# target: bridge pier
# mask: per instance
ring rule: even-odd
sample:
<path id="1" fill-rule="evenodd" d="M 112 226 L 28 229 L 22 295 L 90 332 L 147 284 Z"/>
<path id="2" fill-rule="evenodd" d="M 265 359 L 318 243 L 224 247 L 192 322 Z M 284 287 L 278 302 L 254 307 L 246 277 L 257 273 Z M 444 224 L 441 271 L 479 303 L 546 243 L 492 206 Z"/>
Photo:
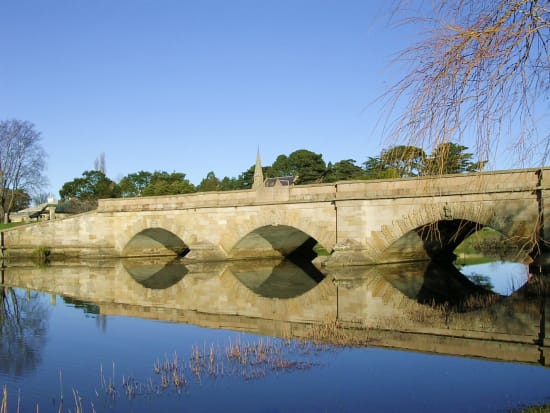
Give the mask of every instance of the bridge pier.
<path id="1" fill-rule="evenodd" d="M 369 257 L 368 250 L 357 242 L 350 240 L 346 240 L 346 241 L 336 244 L 331 255 L 323 262 L 323 266 L 330 267 L 355 266 L 371 265 L 375 262 Z"/>
<path id="2" fill-rule="evenodd" d="M 185 255 L 185 260 L 202 261 L 208 262 L 209 261 L 222 261 L 227 259 L 227 256 L 222 249 L 218 246 L 208 242 L 203 242 L 201 243 L 197 243 L 189 244 L 189 253 Z"/>

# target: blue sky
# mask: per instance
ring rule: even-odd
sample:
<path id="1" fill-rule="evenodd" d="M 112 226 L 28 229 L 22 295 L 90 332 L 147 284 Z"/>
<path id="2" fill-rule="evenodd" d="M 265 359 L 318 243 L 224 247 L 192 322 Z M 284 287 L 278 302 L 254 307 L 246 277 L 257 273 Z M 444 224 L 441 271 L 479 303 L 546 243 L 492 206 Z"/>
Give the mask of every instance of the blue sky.
<path id="1" fill-rule="evenodd" d="M 104 151 L 108 176 L 116 181 L 131 172 L 160 170 L 184 172 L 195 185 L 211 170 L 219 177 L 236 176 L 255 162 L 256 150 L 260 148 L 263 164 L 271 164 L 279 154 L 287 154 L 302 148 L 322 154 L 326 162 L 352 158 L 361 163 L 385 147 L 376 125 L 381 115 L 381 105 L 375 102 L 395 76 L 390 62 L 394 54 L 411 42 L 412 34 L 392 26 L 387 3 L 371 0 L 180 0 L 3 0 L 0 5 L 0 43 L 2 54 L 0 69 L 0 120 L 15 118 L 32 122 L 41 133 L 48 158 L 49 191 L 57 197 L 62 184 L 93 168 L 94 160 Z"/>

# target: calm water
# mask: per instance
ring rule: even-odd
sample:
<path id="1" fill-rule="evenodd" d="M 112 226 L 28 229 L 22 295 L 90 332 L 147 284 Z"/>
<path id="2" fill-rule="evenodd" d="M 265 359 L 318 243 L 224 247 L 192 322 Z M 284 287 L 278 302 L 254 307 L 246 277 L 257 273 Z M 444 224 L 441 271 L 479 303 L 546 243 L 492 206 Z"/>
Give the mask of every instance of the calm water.
<path id="1" fill-rule="evenodd" d="M 462 298 L 480 292 L 452 270 L 420 264 L 359 269 L 323 274 L 287 263 L 259 263 L 234 265 L 184 266 L 180 263 L 115 261 L 111 262 L 53 265 L 40 269 L 28 264 L 4 269 L 2 336 L 0 343 L 0 384 L 7 385 L 10 411 L 16 411 L 18 393 L 24 411 L 57 411 L 63 398 L 63 411 L 75 411 L 75 392 L 85 412 L 216 411 L 262 412 L 467 411 L 507 411 L 520 405 L 550 401 L 550 370 L 540 358 L 550 356 L 533 343 L 540 334 L 540 306 L 513 296 L 497 300 L 489 307 L 449 315 L 422 303 L 428 301 L 441 302 L 449 289 Z M 349 345 L 310 344 L 299 339 L 320 331 L 335 317 L 342 321 L 337 330 L 354 332 L 343 336 Z M 463 274 L 488 276 L 493 286 L 502 281 L 503 268 L 525 276 L 525 266 L 462 267 Z"/>

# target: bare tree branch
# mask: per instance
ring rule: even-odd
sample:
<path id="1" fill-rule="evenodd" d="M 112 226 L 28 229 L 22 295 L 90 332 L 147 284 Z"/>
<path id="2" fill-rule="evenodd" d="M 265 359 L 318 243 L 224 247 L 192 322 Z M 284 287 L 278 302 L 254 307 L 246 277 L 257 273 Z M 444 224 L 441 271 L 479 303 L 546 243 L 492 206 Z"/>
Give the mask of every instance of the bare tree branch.
<path id="1" fill-rule="evenodd" d="M 428 27 L 424 39 L 399 54 L 396 61 L 407 66 L 405 76 L 390 88 L 384 97 L 390 111 L 389 119 L 391 123 L 390 141 L 394 144 L 400 142 L 432 149 L 442 143 L 471 141 L 475 142 L 479 158 L 493 160 L 499 149 L 499 144 L 503 144 L 513 151 L 515 162 L 532 166 L 544 165 L 548 161 L 550 140 L 547 120 L 541 119 L 543 113 L 548 111 L 548 98 L 550 83 L 550 0 L 444 0 L 431 4 L 428 16 L 405 17 L 404 24 L 412 23 Z M 398 1 L 396 10 L 401 16 L 405 11 L 406 1 Z"/>
<path id="2" fill-rule="evenodd" d="M 94 162 L 94 170 L 100 171 L 106 174 L 106 162 L 105 153 L 103 152 L 101 152 Z"/>
<path id="3" fill-rule="evenodd" d="M 40 141 L 40 133 L 35 130 L 31 122 L 14 120 L 0 121 L 0 222 L 8 218 L 14 204 L 17 191 L 23 191 L 30 194 L 39 190 L 47 182 L 43 172 L 45 168 L 45 153 Z"/>

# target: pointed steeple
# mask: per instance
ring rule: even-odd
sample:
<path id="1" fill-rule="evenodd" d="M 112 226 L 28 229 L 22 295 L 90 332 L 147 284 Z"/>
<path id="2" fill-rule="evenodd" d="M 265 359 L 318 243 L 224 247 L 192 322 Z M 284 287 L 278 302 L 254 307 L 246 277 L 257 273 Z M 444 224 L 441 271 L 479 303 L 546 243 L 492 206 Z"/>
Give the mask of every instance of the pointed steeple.
<path id="1" fill-rule="evenodd" d="M 256 166 L 255 164 L 254 178 L 252 189 L 258 190 L 259 189 L 264 187 L 264 179 L 262 167 L 261 163 L 259 147 L 258 148 L 257 153 Z"/>

